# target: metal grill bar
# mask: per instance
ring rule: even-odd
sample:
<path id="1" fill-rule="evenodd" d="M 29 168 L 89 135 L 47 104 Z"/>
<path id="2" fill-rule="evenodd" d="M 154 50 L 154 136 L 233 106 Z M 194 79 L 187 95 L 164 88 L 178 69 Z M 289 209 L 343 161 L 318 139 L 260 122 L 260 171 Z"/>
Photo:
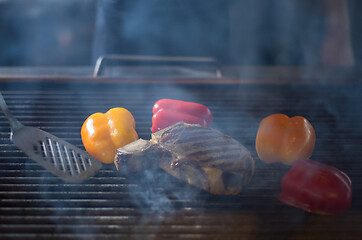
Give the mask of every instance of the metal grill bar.
<path id="1" fill-rule="evenodd" d="M 52 176 L 48 172 L 26 158 L 9 140 L 9 126 L 4 116 L 0 115 L 0 238 L 45 239 L 64 239 L 87 238 L 91 239 L 148 238 L 162 239 L 191 238 L 209 239 L 242 238 L 258 239 L 273 236 L 282 238 L 305 239 L 325 238 L 358 239 L 362 232 L 359 227 L 362 220 L 362 211 L 360 203 L 362 199 L 362 166 L 358 161 L 362 153 L 362 131 L 361 118 L 359 89 L 354 86 L 298 86 L 228 85 L 222 86 L 122 84 L 106 85 L 81 85 L 71 86 L 67 84 L 40 88 L 19 85 L 2 87 L 2 92 L 13 114 L 24 124 L 41 128 L 79 147 L 83 147 L 80 137 L 80 128 L 86 117 L 95 112 L 106 112 L 109 108 L 120 106 L 129 109 L 136 119 L 136 129 L 140 137 L 146 139 L 150 137 L 152 106 L 159 98 L 172 98 L 203 103 L 212 110 L 214 117 L 214 127 L 235 138 L 245 145 L 257 160 L 254 143 L 259 121 L 268 114 L 282 112 L 291 115 L 304 115 L 314 126 L 317 133 L 317 144 L 313 157 L 317 160 L 333 165 L 346 172 L 352 178 L 354 189 L 354 199 L 352 209 L 346 216 L 325 216 L 311 215 L 282 204 L 277 200 L 280 180 L 289 167 L 277 165 L 267 166 L 257 161 L 255 175 L 249 187 L 238 196 L 213 196 L 178 181 L 160 170 L 153 170 L 154 177 L 148 178 L 144 172 L 128 176 L 118 175 L 113 165 L 106 165 L 98 174 L 82 184 L 67 184 Z M 49 143 L 42 143 L 38 151 L 47 154 L 64 150 Z M 66 170 L 66 162 L 77 158 L 67 151 L 62 162 Z M 78 170 L 82 169 L 82 164 L 78 162 Z"/>

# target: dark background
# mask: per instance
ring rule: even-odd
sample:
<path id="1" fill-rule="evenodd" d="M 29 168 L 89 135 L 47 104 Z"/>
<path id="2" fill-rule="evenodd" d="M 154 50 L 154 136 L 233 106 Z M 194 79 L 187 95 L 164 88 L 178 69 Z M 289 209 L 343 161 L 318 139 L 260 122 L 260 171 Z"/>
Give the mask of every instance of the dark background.
<path id="1" fill-rule="evenodd" d="M 319 65 L 318 55 L 324 31 L 320 5 L 318 1 L 306 0 L 301 1 L 275 0 L 230 0 L 226 1 L 216 0 L 150 0 L 118 0 L 0 0 L 0 66 L 70 66 L 93 65 L 98 56 L 107 53 L 118 54 L 190 56 L 206 56 L 215 57 L 221 62 L 227 64 L 254 65 Z M 358 13 L 359 1 L 348 1 L 351 24 L 351 35 L 356 63 L 359 64 L 361 58 L 359 42 L 360 36 L 359 23 L 361 18 Z"/>
<path id="2" fill-rule="evenodd" d="M 0 65 L 5 66 L 43 66 L 66 65 L 72 66 L 77 65 L 89 65 L 91 56 L 95 16 L 95 0 L 53 0 L 49 1 L 45 0 L 16 0 L 14 1 L 0 1 Z"/>

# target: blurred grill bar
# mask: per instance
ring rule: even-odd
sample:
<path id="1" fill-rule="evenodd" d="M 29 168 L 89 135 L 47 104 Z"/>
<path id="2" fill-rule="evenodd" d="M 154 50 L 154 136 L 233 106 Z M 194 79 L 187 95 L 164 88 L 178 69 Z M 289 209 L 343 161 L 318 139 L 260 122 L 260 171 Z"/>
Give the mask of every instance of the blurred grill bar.
<path id="1" fill-rule="evenodd" d="M 362 210 L 361 206 L 362 166 L 359 160 L 362 153 L 361 89 L 360 85 L 277 85 L 245 84 L 241 85 L 153 84 L 73 84 L 69 83 L 39 85 L 15 83 L 11 84 L 1 83 L 0 87 L 10 109 L 18 119 L 26 125 L 39 127 L 82 148 L 80 129 L 85 118 L 95 112 L 105 112 L 110 108 L 120 106 L 129 109 L 135 117 L 139 136 L 147 140 L 150 136 L 152 106 L 159 98 L 171 98 L 197 102 L 207 105 L 214 114 L 214 127 L 235 138 L 246 146 L 257 161 L 255 177 L 248 188 L 239 196 L 213 196 L 180 182 L 157 168 L 127 176 L 118 175 L 113 165 L 105 165 L 98 174 L 82 184 L 67 184 L 54 177 L 22 154 L 9 140 L 10 129 L 4 116 L 0 114 L 0 238 L 27 239 L 73 239 L 77 238 L 102 239 L 134 238 L 175 239 L 185 238 L 212 239 L 262 239 L 266 237 L 296 239 L 359 239 L 361 232 Z M 258 161 L 254 145 L 254 141 L 260 119 L 277 111 L 293 116 L 302 114 L 314 125 L 317 135 L 317 143 L 313 158 L 332 165 L 346 172 L 351 177 L 354 188 L 354 197 L 352 210 L 344 216 L 321 216 L 309 214 L 279 203 L 277 199 L 280 179 L 289 167 L 278 165 L 266 165 Z"/>

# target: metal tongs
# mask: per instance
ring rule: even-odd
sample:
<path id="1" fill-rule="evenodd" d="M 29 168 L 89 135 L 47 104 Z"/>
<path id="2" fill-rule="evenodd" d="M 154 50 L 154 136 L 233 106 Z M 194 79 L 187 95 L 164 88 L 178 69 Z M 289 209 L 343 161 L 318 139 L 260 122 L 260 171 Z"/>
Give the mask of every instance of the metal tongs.
<path id="1" fill-rule="evenodd" d="M 7 105 L 0 91 L 0 106 L 4 114 L 10 123 L 11 129 L 11 133 L 10 138 L 15 145 L 27 155 L 46 169 L 66 182 L 75 183 L 79 183 L 87 179 L 97 173 L 102 166 L 102 163 L 86 152 L 67 142 L 53 135 L 38 128 L 25 126 L 16 119 L 9 110 Z"/>

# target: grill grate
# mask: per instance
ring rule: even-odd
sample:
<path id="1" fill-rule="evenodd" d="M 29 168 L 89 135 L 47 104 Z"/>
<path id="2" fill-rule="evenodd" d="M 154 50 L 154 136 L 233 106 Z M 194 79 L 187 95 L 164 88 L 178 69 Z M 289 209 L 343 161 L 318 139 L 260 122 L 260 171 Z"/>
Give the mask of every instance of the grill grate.
<path id="1" fill-rule="evenodd" d="M 229 238 L 274 239 L 278 237 L 284 239 L 358 239 L 361 232 L 362 210 L 361 206 L 362 164 L 358 162 L 362 152 L 361 98 L 359 86 L 261 85 L 185 85 L 119 84 L 106 85 L 94 84 L 68 84 L 55 85 L 3 84 L 1 89 L 10 109 L 17 118 L 26 125 L 41 128 L 83 149 L 80 137 L 80 128 L 86 117 L 95 112 L 104 112 L 113 107 L 121 106 L 131 110 L 136 120 L 136 129 L 142 139 L 150 139 L 152 104 L 161 98 L 171 98 L 202 103 L 210 108 L 214 116 L 214 127 L 237 139 L 249 149 L 256 160 L 256 173 L 249 187 L 238 196 L 213 196 L 180 182 L 158 169 L 152 169 L 127 176 L 118 175 L 113 165 L 105 165 L 98 174 L 82 184 L 67 184 L 56 178 L 23 155 L 9 140 L 10 129 L 4 116 L 0 115 L 0 239 L 10 238 L 35 239 L 67 239 L 80 238 L 95 239 L 144 238 L 167 239 L 184 238 L 225 239 Z M 289 168 L 279 165 L 266 165 L 257 160 L 254 144 L 255 137 L 259 122 L 265 115 L 281 112 L 291 116 L 304 115 L 314 126 L 318 137 L 313 159 L 330 164 L 346 172 L 351 177 L 354 188 L 353 206 L 350 212 L 342 216 L 320 216 L 306 213 L 279 203 L 277 199 L 280 179 Z"/>

